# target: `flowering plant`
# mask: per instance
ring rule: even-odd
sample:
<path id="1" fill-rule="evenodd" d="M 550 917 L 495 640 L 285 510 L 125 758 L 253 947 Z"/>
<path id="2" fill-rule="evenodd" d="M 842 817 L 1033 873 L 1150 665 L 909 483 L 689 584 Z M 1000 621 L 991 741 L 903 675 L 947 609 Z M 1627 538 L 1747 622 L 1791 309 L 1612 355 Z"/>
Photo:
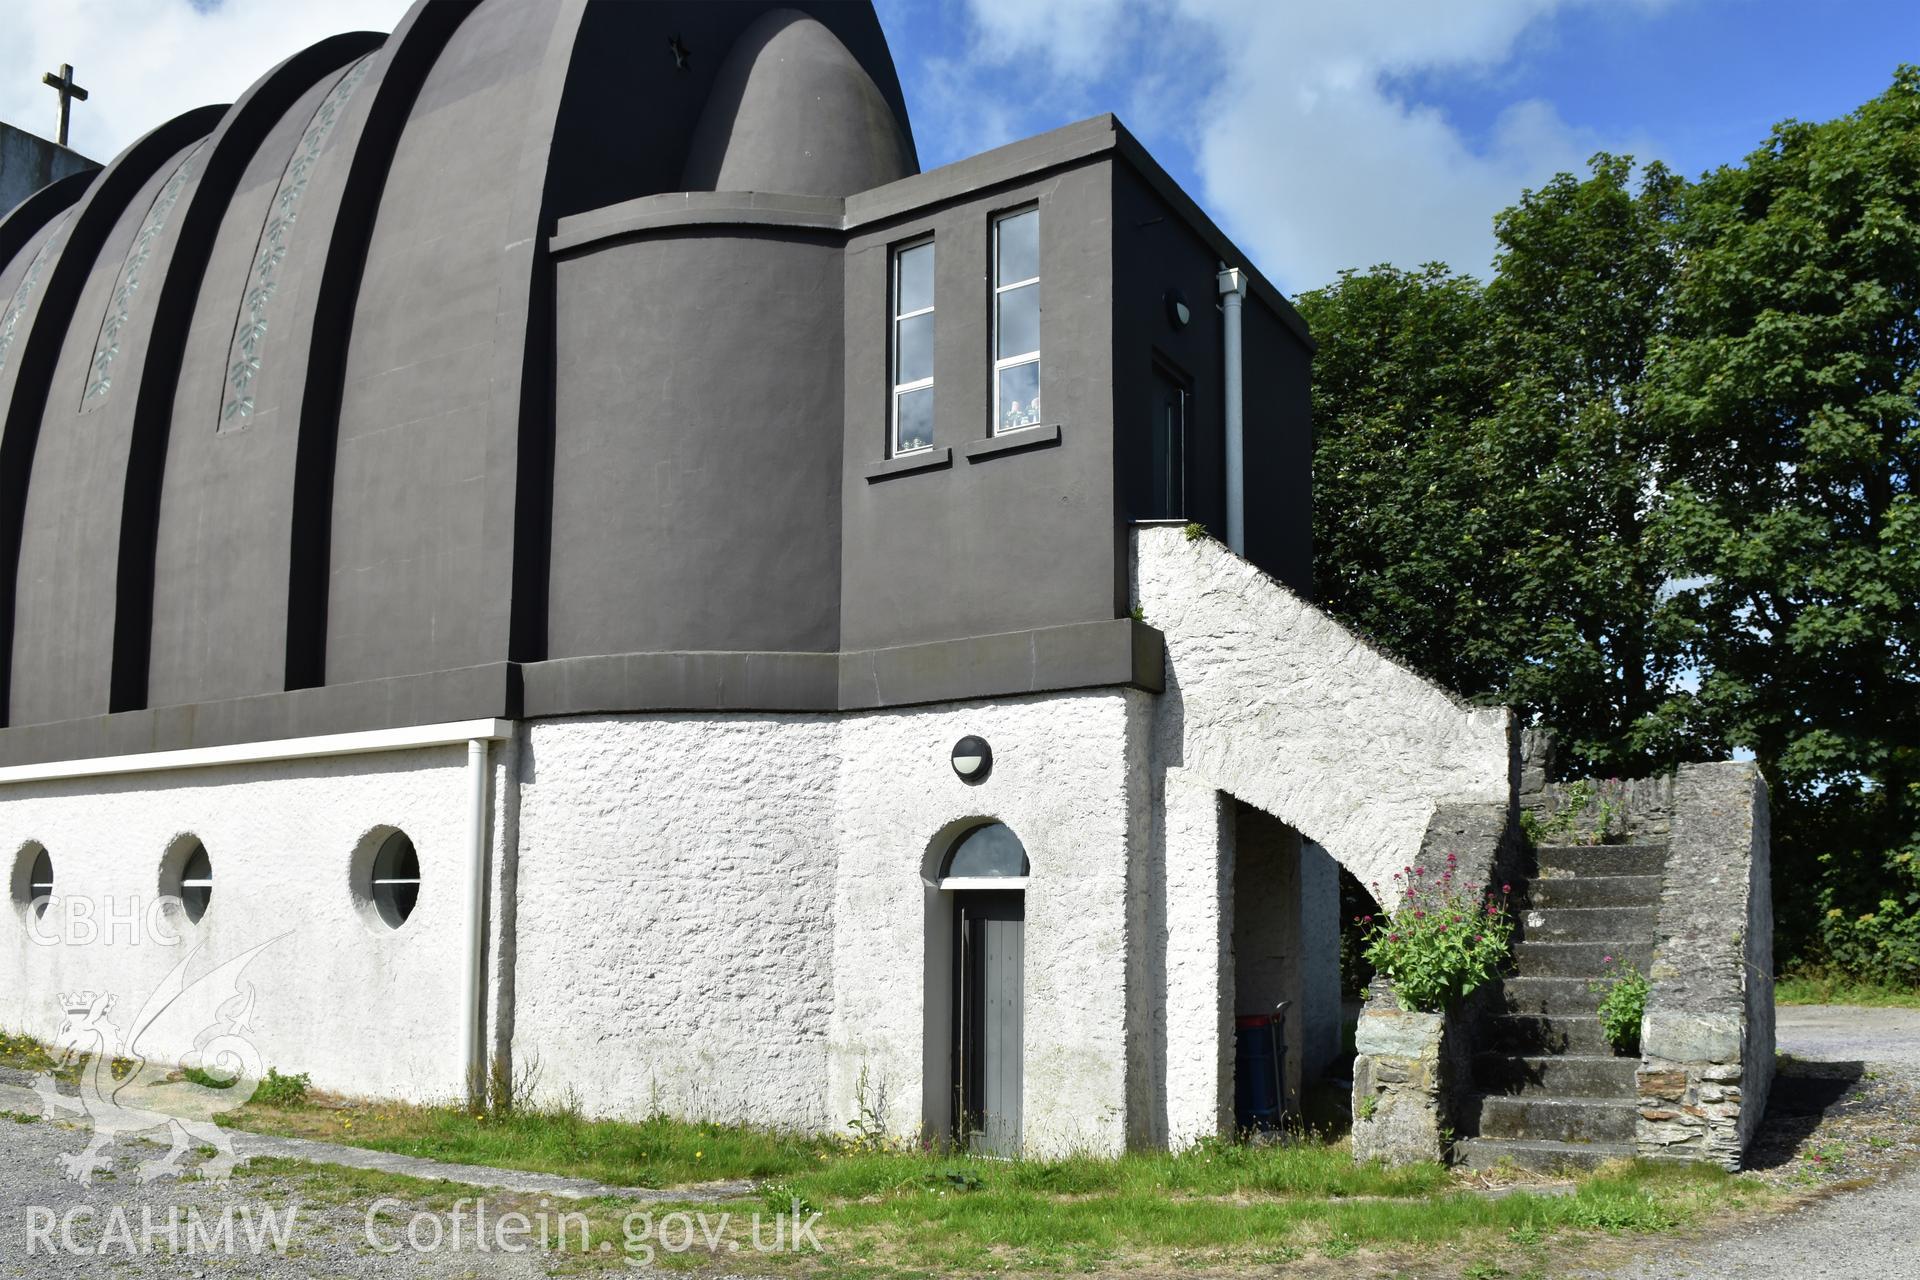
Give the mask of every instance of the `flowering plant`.
<path id="1" fill-rule="evenodd" d="M 1480 895 L 1455 887 L 1455 856 L 1449 853 L 1445 869 L 1436 877 L 1428 877 L 1422 868 L 1408 867 L 1393 877 L 1399 905 L 1386 917 L 1360 916 L 1355 922 L 1368 931 L 1365 957 L 1390 983 L 1399 1006 L 1408 1011 L 1440 1012 L 1495 976 L 1508 958 L 1513 922 L 1504 899 L 1512 887 L 1503 884 L 1499 895 Z"/>

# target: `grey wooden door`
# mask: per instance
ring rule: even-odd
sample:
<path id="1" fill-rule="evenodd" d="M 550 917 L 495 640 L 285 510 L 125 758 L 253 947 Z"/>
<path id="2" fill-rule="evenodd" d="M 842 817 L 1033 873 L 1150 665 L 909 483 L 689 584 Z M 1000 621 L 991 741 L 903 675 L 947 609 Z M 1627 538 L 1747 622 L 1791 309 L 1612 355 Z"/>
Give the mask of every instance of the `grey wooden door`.
<path id="1" fill-rule="evenodd" d="M 955 894 L 956 942 L 955 1130 L 976 1153 L 1011 1157 L 1019 1153 L 1021 1136 L 1024 934 L 1024 893 L 1016 891 L 965 891 Z"/>

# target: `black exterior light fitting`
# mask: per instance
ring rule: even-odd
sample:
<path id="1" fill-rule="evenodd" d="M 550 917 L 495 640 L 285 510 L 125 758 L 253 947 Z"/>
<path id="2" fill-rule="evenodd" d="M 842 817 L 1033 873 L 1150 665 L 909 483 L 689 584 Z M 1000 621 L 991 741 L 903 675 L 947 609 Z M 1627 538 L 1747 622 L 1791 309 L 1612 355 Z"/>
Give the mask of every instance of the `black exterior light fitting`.
<path id="1" fill-rule="evenodd" d="M 1191 311 L 1181 290 L 1177 289 L 1169 289 L 1165 296 L 1165 303 L 1168 320 L 1174 329 L 1183 329 L 1191 322 Z"/>
<path id="2" fill-rule="evenodd" d="M 978 736 L 968 735 L 956 742 L 951 752 L 951 764 L 957 776 L 968 785 L 977 785 L 986 780 L 992 769 L 992 753 L 989 744 Z"/>

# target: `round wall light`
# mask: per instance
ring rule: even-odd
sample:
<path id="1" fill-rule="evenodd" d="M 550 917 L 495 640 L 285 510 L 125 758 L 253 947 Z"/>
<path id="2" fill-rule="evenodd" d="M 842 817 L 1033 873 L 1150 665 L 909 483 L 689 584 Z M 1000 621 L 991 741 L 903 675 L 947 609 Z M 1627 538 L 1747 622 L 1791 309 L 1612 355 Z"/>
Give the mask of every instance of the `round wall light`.
<path id="1" fill-rule="evenodd" d="M 1171 289 L 1164 295 L 1168 319 L 1173 328 L 1182 329 L 1191 322 L 1191 312 L 1183 293 L 1177 289 Z"/>
<path id="2" fill-rule="evenodd" d="M 957 776 L 970 785 L 976 785 L 984 781 L 990 773 L 992 765 L 992 753 L 989 744 L 979 736 L 967 735 L 955 743 L 951 755 L 951 764 Z"/>

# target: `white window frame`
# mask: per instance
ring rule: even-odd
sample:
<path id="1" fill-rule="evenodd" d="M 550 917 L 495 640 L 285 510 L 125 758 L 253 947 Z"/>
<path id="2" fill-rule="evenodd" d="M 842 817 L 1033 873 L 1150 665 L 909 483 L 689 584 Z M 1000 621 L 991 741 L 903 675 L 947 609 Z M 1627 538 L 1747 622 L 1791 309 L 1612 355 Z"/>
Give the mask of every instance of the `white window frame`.
<path id="1" fill-rule="evenodd" d="M 992 434 L 996 436 L 1030 428 L 1040 423 L 1004 426 L 1001 421 L 1000 382 L 1002 371 L 1031 362 L 1036 366 L 1036 388 L 1039 384 L 1041 353 L 1039 348 L 1013 356 L 999 357 L 999 295 L 1030 285 L 1034 286 L 1038 297 L 1040 275 L 1004 284 L 999 283 L 999 270 L 1001 227 L 1005 221 L 1031 213 L 1039 217 L 1038 203 L 998 213 L 993 220 L 992 272 L 989 278 L 993 283 L 991 352 L 994 356 L 990 377 L 990 406 Z M 1039 238 L 1036 232 L 1036 272 L 1038 268 L 1037 242 Z"/>
<path id="2" fill-rule="evenodd" d="M 889 263 L 890 278 L 889 301 L 890 321 L 889 382 L 891 387 L 889 417 L 888 456 L 897 457 L 929 452 L 933 447 L 931 437 L 926 445 L 909 448 L 900 447 L 899 405 L 903 394 L 933 388 L 934 376 L 903 383 L 899 381 L 902 321 L 935 313 L 937 302 L 937 248 L 935 252 L 936 285 L 935 304 L 906 313 L 900 311 L 902 276 L 900 265 L 903 256 L 913 250 L 934 245 L 934 236 L 928 235 L 892 247 Z"/>

